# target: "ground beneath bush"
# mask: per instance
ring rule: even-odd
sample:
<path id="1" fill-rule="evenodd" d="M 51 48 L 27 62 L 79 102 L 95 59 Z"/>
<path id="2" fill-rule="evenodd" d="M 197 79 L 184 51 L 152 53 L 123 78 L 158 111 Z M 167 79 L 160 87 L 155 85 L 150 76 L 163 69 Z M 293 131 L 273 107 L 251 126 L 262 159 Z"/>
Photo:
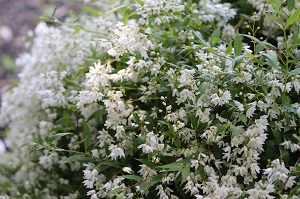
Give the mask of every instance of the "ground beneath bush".
<path id="1" fill-rule="evenodd" d="M 52 11 L 53 12 L 56 6 L 56 12 L 55 16 L 58 18 L 64 18 L 67 14 L 69 10 L 78 10 L 78 4 L 73 3 L 75 1 L 63 0 L 0 0 L 0 68 L 0 88 L 8 84 L 10 78 L 15 77 L 16 71 L 14 63 L 14 59 L 21 53 L 24 51 L 24 43 L 26 40 L 26 36 L 28 31 L 34 28 L 39 21 L 39 16 L 44 15 Z"/>

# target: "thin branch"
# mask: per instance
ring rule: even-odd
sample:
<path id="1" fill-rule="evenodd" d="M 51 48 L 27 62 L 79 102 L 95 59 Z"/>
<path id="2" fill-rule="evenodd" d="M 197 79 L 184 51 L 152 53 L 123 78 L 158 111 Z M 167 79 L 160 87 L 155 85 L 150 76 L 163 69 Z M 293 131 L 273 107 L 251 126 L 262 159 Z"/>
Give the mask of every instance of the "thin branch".
<path id="1" fill-rule="evenodd" d="M 290 172 L 283 185 L 279 193 L 282 193 L 284 188 L 285 188 L 286 185 L 293 172 L 293 171 L 296 167 L 298 164 L 300 160 L 300 156 L 299 155 L 298 159 L 293 168 Z"/>

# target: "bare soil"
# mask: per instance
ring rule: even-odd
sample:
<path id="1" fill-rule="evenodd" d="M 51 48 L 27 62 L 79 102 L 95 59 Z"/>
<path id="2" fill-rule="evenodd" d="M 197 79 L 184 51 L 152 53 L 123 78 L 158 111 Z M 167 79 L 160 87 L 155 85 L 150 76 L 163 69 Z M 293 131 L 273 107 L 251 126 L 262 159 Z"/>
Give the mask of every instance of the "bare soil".
<path id="1" fill-rule="evenodd" d="M 50 6 L 54 10 L 56 6 L 56 12 L 55 17 L 60 18 L 64 18 L 67 14 L 69 10 L 78 10 L 78 4 L 73 1 L 69 0 L 0 0 L 0 88 L 8 82 L 7 79 L 12 75 L 10 71 L 5 70 L 2 63 L 3 61 L 3 56 L 9 57 L 13 60 L 21 53 L 24 51 L 24 43 L 26 39 L 27 32 L 33 29 L 39 21 L 39 16 L 45 14 L 45 8 Z"/>

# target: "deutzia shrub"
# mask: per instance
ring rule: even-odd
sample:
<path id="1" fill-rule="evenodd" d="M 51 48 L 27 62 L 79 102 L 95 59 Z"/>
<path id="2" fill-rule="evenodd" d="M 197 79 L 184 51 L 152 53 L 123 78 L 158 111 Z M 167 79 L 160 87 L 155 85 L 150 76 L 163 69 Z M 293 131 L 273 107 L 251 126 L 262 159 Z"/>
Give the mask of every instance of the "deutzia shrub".
<path id="1" fill-rule="evenodd" d="M 87 1 L 86 13 L 81 14 L 80 20 L 75 22 L 71 19 L 54 27 L 42 23 L 38 25 L 28 52 L 20 56 L 17 61 L 22 70 L 19 84 L 2 93 L 1 123 L 9 127 L 5 141 L 8 148 L 7 153 L 1 154 L 0 197 L 31 198 L 92 198 L 115 198 L 119 199 L 142 198 L 178 199 L 185 198 L 300 198 L 300 140 L 299 127 L 300 117 L 299 18 L 300 13 L 299 2 L 294 0 L 231 1 L 207 0 L 203 1 L 191 0 L 139 0 L 135 1 Z"/>

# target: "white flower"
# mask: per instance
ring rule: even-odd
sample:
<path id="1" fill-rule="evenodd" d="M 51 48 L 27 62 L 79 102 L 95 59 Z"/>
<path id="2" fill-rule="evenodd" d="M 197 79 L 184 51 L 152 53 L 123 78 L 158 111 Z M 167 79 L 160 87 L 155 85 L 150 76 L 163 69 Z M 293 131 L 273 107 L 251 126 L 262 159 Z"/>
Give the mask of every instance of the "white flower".
<path id="1" fill-rule="evenodd" d="M 41 164 L 42 165 L 44 169 L 51 170 L 53 168 L 54 164 L 56 164 L 58 161 L 58 154 L 55 152 L 50 153 L 52 154 L 47 155 L 43 155 L 39 157 L 39 164 Z"/>
<path id="2" fill-rule="evenodd" d="M 230 40 L 234 39 L 235 35 L 235 28 L 231 25 L 228 24 L 224 26 L 222 33 L 222 38 L 223 38 L 229 41 Z"/>
<path id="3" fill-rule="evenodd" d="M 129 167 L 123 167 L 122 170 L 127 173 L 131 173 L 129 174 L 133 173 L 133 170 Z"/>
<path id="4" fill-rule="evenodd" d="M 91 170 L 93 171 L 87 169 L 82 171 L 84 172 L 84 176 L 83 178 L 86 179 L 83 182 L 85 187 L 86 186 L 87 188 L 91 188 L 89 189 L 93 188 L 94 184 L 98 179 L 97 177 L 98 173 L 99 172 L 95 169 Z"/>
<path id="5" fill-rule="evenodd" d="M 297 112 L 298 117 L 300 118 L 300 107 L 299 107 L 296 112 Z"/>
<path id="6" fill-rule="evenodd" d="M 149 145 L 145 144 L 142 144 L 138 146 L 138 148 L 142 148 L 142 151 L 147 154 L 152 153 L 154 150 L 154 148 Z"/>
<path id="7" fill-rule="evenodd" d="M 140 32 L 139 26 L 134 21 L 130 20 L 126 26 L 122 23 L 117 23 L 117 29 L 115 29 L 113 33 L 114 33 L 112 40 L 113 47 L 107 51 L 108 54 L 114 57 L 119 57 L 128 52 L 134 55 L 135 51 L 139 51 L 144 58 L 148 57 L 147 51 L 152 45 L 151 41 L 147 39 L 146 35 Z"/>
<path id="8" fill-rule="evenodd" d="M 248 104 L 249 106 L 250 104 L 250 106 L 246 112 L 246 117 L 251 118 L 253 116 L 254 112 L 256 109 L 257 102 L 256 101 Z"/>
<path id="9" fill-rule="evenodd" d="M 238 101 L 234 100 L 233 101 L 234 103 L 237 107 L 239 111 L 244 111 L 244 107 L 243 104 Z"/>
<path id="10" fill-rule="evenodd" d="M 263 132 L 263 131 L 267 129 L 268 123 L 269 125 L 267 118 L 269 117 L 266 115 L 264 115 L 259 118 L 261 119 L 256 119 L 255 122 L 256 125 L 259 130 Z"/>
<path id="11" fill-rule="evenodd" d="M 290 140 L 286 140 L 280 144 L 283 146 L 284 146 L 285 149 L 291 149 L 291 152 L 294 152 L 300 150 L 300 146 L 297 144 L 292 143 Z"/>
<path id="12" fill-rule="evenodd" d="M 125 129 L 124 126 L 120 126 L 122 125 L 118 126 L 117 127 L 115 136 L 117 139 L 121 139 L 124 138 Z"/>
<path id="13" fill-rule="evenodd" d="M 87 193 L 88 197 L 90 194 L 91 197 L 89 198 L 94 199 L 98 199 L 98 197 L 95 190 L 90 190 L 92 191 L 88 191 Z"/>
<path id="14" fill-rule="evenodd" d="M 101 62 L 94 63 L 94 66 L 89 67 L 89 71 L 86 75 L 86 79 L 85 83 L 86 87 L 91 89 L 91 90 L 95 92 L 99 92 L 101 88 L 109 86 L 110 84 L 109 79 L 110 81 L 110 77 L 109 73 L 111 73 L 112 69 L 110 64 L 102 65 Z"/>
<path id="15" fill-rule="evenodd" d="M 281 162 L 281 164 L 279 159 L 276 159 L 271 162 L 271 168 L 268 168 L 264 170 L 264 174 L 267 175 L 268 175 L 268 181 L 271 183 L 277 182 L 279 180 L 284 183 L 287 179 L 290 172 L 285 166 L 284 162 Z M 285 189 L 291 188 L 295 183 L 295 180 L 296 176 L 290 176 L 286 184 Z"/>
<path id="16" fill-rule="evenodd" d="M 116 160 L 118 158 L 123 158 L 121 157 L 125 158 L 125 155 L 124 150 L 116 145 L 110 145 L 108 149 L 111 151 L 111 152 L 108 157 L 111 157 L 112 160 Z"/>
<path id="17" fill-rule="evenodd" d="M 141 169 L 137 172 L 140 173 L 144 179 L 146 179 L 150 177 L 152 177 L 156 175 L 157 175 L 157 174 L 156 170 L 154 170 L 150 168 L 144 164 L 140 165 L 139 165 Z"/>
<path id="18" fill-rule="evenodd" d="M 191 160 L 191 168 L 195 168 L 195 170 L 197 170 L 199 166 L 199 160 Z"/>
<path id="19" fill-rule="evenodd" d="M 0 139 L 0 154 L 1 154 L 5 153 L 6 149 L 6 147 L 3 141 Z"/>
<path id="20" fill-rule="evenodd" d="M 223 92 L 223 91 L 219 89 L 218 93 L 214 93 L 210 98 L 212 103 L 215 105 L 219 105 L 221 106 L 227 103 L 228 103 L 229 100 L 231 100 L 231 95 L 229 91 L 227 90 Z"/>
<path id="21" fill-rule="evenodd" d="M 296 92 L 299 93 L 300 89 L 300 76 L 298 75 L 296 75 L 296 77 L 292 82 L 293 85 Z"/>
<path id="22" fill-rule="evenodd" d="M 142 148 L 142 151 L 147 154 L 153 152 L 155 150 L 162 151 L 164 148 L 164 144 L 160 144 L 160 142 L 162 142 L 164 138 L 163 136 L 159 137 L 152 132 L 149 132 L 146 136 L 146 143 L 139 145 L 138 148 Z"/>

